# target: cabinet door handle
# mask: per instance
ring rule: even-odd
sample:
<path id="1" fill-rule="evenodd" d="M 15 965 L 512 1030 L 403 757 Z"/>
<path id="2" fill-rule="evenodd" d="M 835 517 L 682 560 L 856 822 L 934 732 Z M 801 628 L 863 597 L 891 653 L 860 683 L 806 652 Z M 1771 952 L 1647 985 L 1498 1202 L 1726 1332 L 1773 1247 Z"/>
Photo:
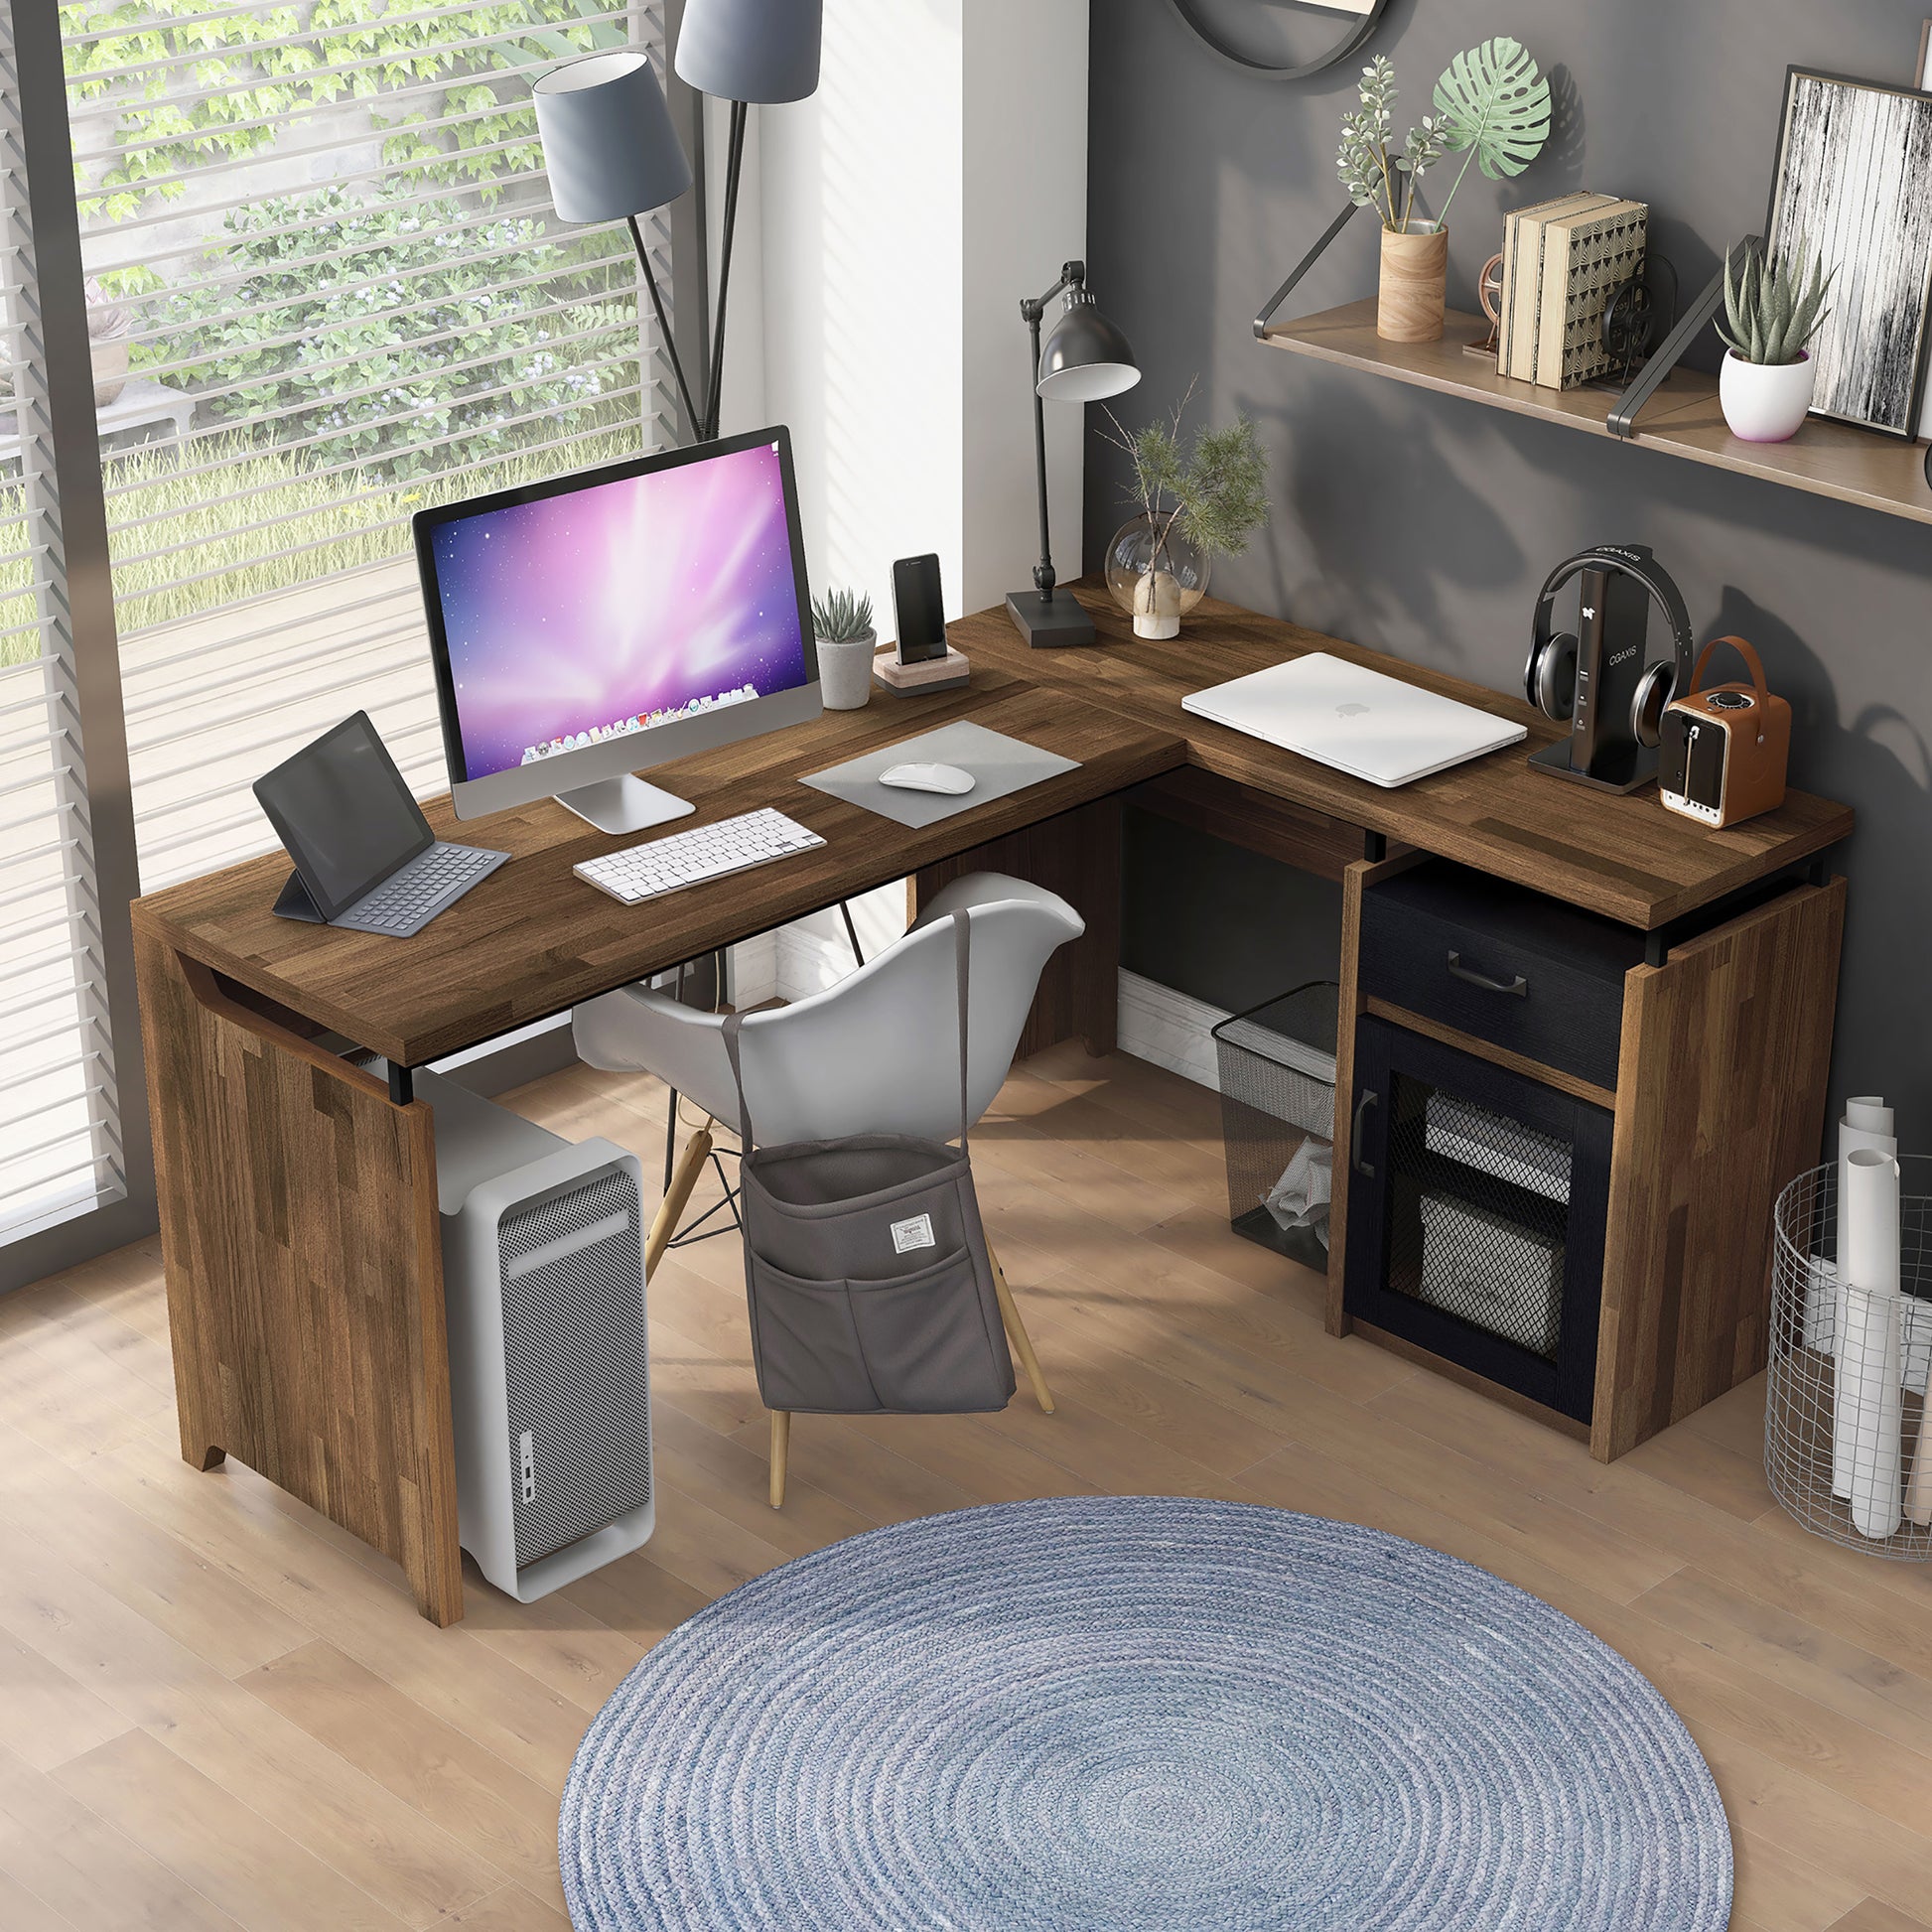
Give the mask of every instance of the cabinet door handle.
<path id="1" fill-rule="evenodd" d="M 1364 1089 L 1359 1096 L 1354 1111 L 1351 1132 L 1351 1164 L 1355 1173 L 1365 1178 L 1374 1179 L 1376 1173 L 1374 1166 L 1365 1162 L 1360 1155 L 1366 1115 L 1370 1107 L 1379 1103 L 1379 1096 L 1372 1090 Z"/>
<path id="2" fill-rule="evenodd" d="M 1451 976 L 1475 987 L 1507 996 L 1527 998 L 1529 981 L 1520 974 L 1511 981 L 1505 982 L 1464 966 L 1458 951 L 1450 950 L 1448 954 L 1448 970 Z"/>

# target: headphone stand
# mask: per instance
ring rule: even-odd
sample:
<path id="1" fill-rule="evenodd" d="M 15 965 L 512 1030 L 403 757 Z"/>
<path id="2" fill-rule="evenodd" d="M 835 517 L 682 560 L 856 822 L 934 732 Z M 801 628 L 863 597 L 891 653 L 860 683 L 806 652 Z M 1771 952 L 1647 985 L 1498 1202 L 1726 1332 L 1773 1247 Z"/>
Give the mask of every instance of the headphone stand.
<path id="1" fill-rule="evenodd" d="M 1626 794 L 1640 789 L 1655 780 L 1659 757 L 1655 750 L 1632 744 L 1628 748 L 1628 770 L 1620 769 L 1623 759 L 1598 752 L 1595 770 L 1576 769 L 1571 762 L 1573 736 L 1569 734 L 1530 756 L 1528 761 L 1549 773 L 1613 793 Z"/>

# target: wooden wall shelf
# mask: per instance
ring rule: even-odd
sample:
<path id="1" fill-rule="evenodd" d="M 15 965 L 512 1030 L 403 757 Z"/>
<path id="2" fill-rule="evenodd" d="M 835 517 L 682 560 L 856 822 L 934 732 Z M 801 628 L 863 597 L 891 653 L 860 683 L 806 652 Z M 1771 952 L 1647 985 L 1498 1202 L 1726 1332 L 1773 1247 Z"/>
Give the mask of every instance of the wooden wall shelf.
<path id="1" fill-rule="evenodd" d="M 1719 405 L 1716 377 L 1678 367 L 1639 417 L 1635 443 L 1677 456 L 1922 523 L 1932 523 L 1932 491 L 1924 473 L 1925 452 L 1919 446 L 1814 417 L 1788 444 L 1753 444 L 1730 436 Z M 1469 353 L 1466 346 L 1488 333 L 1485 319 L 1450 311 L 1442 341 L 1418 345 L 1387 343 L 1375 334 L 1375 301 L 1366 300 L 1266 328 L 1260 339 L 1284 349 L 1613 439 L 1606 423 L 1613 398 L 1604 390 L 1588 387 L 1558 391 L 1498 375 L 1490 361 Z"/>

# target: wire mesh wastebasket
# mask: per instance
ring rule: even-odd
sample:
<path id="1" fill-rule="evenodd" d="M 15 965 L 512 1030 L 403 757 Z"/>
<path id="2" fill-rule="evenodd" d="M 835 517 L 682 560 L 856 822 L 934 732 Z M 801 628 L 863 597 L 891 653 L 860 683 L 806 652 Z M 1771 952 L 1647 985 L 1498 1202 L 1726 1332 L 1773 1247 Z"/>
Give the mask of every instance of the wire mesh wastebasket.
<path id="1" fill-rule="evenodd" d="M 1927 1373 L 1932 1367 L 1932 1157 L 1900 1159 L 1900 1294 L 1879 1294 L 1840 1284 L 1835 1258 L 1839 1251 L 1838 1169 L 1830 1164 L 1800 1175 L 1783 1190 L 1776 1204 L 1765 1444 L 1765 1469 L 1772 1492 L 1796 1521 L 1836 1542 L 1889 1559 L 1932 1561 L 1932 1429 L 1926 1417 Z"/>
<path id="2" fill-rule="evenodd" d="M 1311 981 L 1224 1021 L 1213 1029 L 1221 1094 L 1231 1224 L 1236 1232 L 1317 1270 L 1326 1268 L 1329 1154 L 1334 1129 L 1336 1036 L 1339 989 L 1334 981 Z"/>

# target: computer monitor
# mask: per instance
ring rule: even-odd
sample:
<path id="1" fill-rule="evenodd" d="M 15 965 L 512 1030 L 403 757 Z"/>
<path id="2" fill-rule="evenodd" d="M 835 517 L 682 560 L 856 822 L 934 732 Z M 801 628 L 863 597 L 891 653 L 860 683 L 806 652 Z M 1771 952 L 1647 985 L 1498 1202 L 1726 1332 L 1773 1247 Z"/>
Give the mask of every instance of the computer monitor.
<path id="1" fill-rule="evenodd" d="M 632 774 L 675 759 L 817 717 L 822 706 L 788 433 L 780 427 L 596 469 L 416 513 L 413 525 L 456 816 L 466 819 L 551 795 L 604 831 L 630 832 L 689 813 L 694 807 Z"/>

